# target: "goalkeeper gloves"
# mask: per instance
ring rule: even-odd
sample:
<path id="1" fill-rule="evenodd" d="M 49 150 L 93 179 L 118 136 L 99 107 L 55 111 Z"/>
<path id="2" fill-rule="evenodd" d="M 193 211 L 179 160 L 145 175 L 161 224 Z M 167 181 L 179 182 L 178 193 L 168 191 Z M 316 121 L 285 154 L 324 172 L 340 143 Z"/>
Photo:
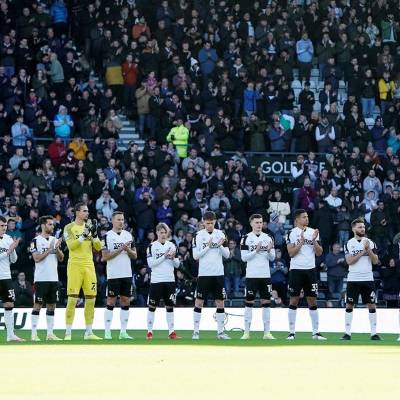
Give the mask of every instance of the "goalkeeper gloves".
<path id="1" fill-rule="evenodd" d="M 91 230 L 91 226 L 90 221 L 89 221 L 85 223 L 84 231 L 83 231 L 82 235 L 85 239 L 88 238 L 91 233 L 90 228 Z"/>
<path id="2" fill-rule="evenodd" d="M 90 229 L 91 236 L 94 238 L 97 238 L 98 234 L 97 229 L 98 231 L 98 224 L 96 219 L 95 219 L 91 221 L 92 223 Z"/>

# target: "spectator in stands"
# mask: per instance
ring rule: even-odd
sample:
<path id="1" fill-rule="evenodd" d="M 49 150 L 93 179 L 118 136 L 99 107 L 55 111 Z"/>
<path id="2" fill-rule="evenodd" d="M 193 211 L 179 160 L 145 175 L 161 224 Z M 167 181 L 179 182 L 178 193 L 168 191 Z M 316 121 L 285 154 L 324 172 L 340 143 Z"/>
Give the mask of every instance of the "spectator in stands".
<path id="1" fill-rule="evenodd" d="M 318 150 L 319 153 L 326 153 L 332 146 L 336 138 L 335 127 L 330 124 L 328 119 L 327 114 L 323 114 L 321 121 L 316 128 L 315 133 L 315 138 L 317 142 Z"/>
<path id="2" fill-rule="evenodd" d="M 307 31 L 302 34 L 301 39 L 297 41 L 296 45 L 296 49 L 297 57 L 299 65 L 299 77 L 301 81 L 306 80 L 304 81 L 309 81 L 311 72 L 313 56 L 314 56 L 314 49 L 312 41 L 309 39 Z"/>
<path id="3" fill-rule="evenodd" d="M 24 307 L 31 308 L 33 305 L 33 291 L 31 283 L 27 281 L 24 272 L 19 272 L 17 279 L 14 283 L 14 291 L 16 300 L 15 301 L 15 307 Z"/>
<path id="4" fill-rule="evenodd" d="M 281 306 L 287 304 L 287 281 L 288 269 L 284 259 L 282 257 L 282 252 L 280 249 L 276 249 L 276 256 L 274 261 L 270 263 L 271 275 L 271 279 L 273 291 L 273 300 L 276 306 Z"/>
<path id="5" fill-rule="evenodd" d="M 327 276 L 329 293 L 332 299 L 340 300 L 342 296 L 344 279 L 347 273 L 347 271 L 344 254 L 339 243 L 334 243 L 332 247 L 332 251 L 327 254 L 324 261 L 327 271 Z"/>
<path id="6" fill-rule="evenodd" d="M 187 151 L 189 135 L 189 131 L 187 127 L 183 123 L 183 121 L 180 117 L 176 122 L 176 126 L 172 128 L 167 136 L 167 141 L 172 143 L 176 146 L 177 152 L 180 158 L 187 158 Z"/>
<path id="7" fill-rule="evenodd" d="M 387 264 L 383 264 L 380 270 L 383 280 L 382 279 L 383 291 L 383 300 L 385 300 L 388 308 L 398 308 L 399 295 L 400 287 L 400 264 L 398 259 L 391 258 Z"/>
<path id="8" fill-rule="evenodd" d="M 228 298 L 237 297 L 241 296 L 240 289 L 240 283 L 242 272 L 242 262 L 239 249 L 235 241 L 231 239 L 228 242 L 229 254 L 229 258 L 223 260 L 224 266 L 225 284 L 225 288 Z"/>
<path id="9" fill-rule="evenodd" d="M 68 142 L 71 136 L 72 130 L 74 123 L 71 117 L 67 112 L 67 107 L 60 105 L 58 110 L 58 114 L 56 114 L 53 122 L 55 127 L 55 131 L 56 137 L 61 137 L 64 141 Z"/>
<path id="10" fill-rule="evenodd" d="M 18 115 L 16 121 L 11 127 L 12 139 L 13 137 L 12 142 L 13 146 L 17 146 L 24 147 L 27 139 L 32 137 L 32 133 L 27 125 L 23 123 L 24 118 L 23 115 Z"/>

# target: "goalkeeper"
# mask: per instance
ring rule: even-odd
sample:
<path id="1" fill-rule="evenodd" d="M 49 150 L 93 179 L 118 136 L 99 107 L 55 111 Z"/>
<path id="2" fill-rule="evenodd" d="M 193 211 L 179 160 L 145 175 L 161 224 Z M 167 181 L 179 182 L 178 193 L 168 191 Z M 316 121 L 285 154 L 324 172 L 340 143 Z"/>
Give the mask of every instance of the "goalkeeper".
<path id="1" fill-rule="evenodd" d="M 97 291 L 97 281 L 93 258 L 93 248 L 98 251 L 102 249 L 102 244 L 97 235 L 97 220 L 88 220 L 89 212 L 88 207 L 83 203 L 77 203 L 75 207 L 75 221 L 65 226 L 64 231 L 64 236 L 69 252 L 69 257 L 67 269 L 67 290 L 68 300 L 66 310 L 66 329 L 65 340 L 71 341 L 72 327 L 75 314 L 75 308 L 79 297 L 80 289 L 82 288 L 85 298 L 84 317 L 85 315 L 86 331 L 84 337 L 85 340 L 101 340 L 101 338 L 93 334 L 92 327 L 94 316 L 94 310 Z"/>

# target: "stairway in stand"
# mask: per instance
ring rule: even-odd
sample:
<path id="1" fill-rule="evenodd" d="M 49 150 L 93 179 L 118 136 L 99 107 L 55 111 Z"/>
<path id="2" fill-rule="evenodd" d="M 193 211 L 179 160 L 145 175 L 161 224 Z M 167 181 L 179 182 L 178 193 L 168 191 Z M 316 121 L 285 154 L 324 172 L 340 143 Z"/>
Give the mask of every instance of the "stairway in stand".
<path id="1" fill-rule="evenodd" d="M 119 134 L 119 150 L 127 150 L 129 141 L 135 141 L 138 145 L 140 150 L 143 150 L 145 142 L 139 135 L 136 131 L 135 123 L 128 119 L 125 115 L 119 114 L 119 118 L 122 120 L 123 126 Z"/>

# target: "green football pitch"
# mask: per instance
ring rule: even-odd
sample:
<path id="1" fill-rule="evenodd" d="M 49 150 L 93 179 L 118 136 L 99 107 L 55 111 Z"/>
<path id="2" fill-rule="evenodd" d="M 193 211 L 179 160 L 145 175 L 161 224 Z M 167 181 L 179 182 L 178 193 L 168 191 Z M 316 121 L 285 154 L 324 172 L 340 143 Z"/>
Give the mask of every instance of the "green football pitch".
<path id="1" fill-rule="evenodd" d="M 382 335 L 384 340 L 380 342 L 370 341 L 368 335 L 354 334 L 351 342 L 340 342 L 340 334 L 327 334 L 328 342 L 313 341 L 309 334 L 298 333 L 296 341 L 287 342 L 285 333 L 276 333 L 277 341 L 262 341 L 260 332 L 254 333 L 249 341 L 239 341 L 240 332 L 231 332 L 233 340 L 219 341 L 215 338 L 215 332 L 201 332 L 200 341 L 191 341 L 191 332 L 179 332 L 184 338 L 178 341 L 168 340 L 166 331 L 155 331 L 153 341 L 146 341 L 144 331 L 134 331 L 128 332 L 136 338 L 131 341 L 118 341 L 118 332 L 113 332 L 114 340 L 89 342 L 83 340 L 83 331 L 74 331 L 72 342 L 6 343 L 3 330 L 0 339 L 0 359 L 4 367 L 0 379 L 0 399 L 17 400 L 115 400 L 129 398 L 148 400 L 204 400 L 211 399 L 232 400 L 260 399 L 299 400 L 321 399 L 328 400 L 378 400 L 391 398 L 400 392 L 400 381 L 397 376 L 400 357 L 400 342 L 396 342 L 397 335 Z M 29 339 L 29 331 L 16 331 L 20 336 Z M 46 333 L 42 331 L 38 334 L 43 340 Z M 56 331 L 61 338 L 64 332 Z M 103 331 L 96 331 L 100 336 Z"/>
<path id="2" fill-rule="evenodd" d="M 39 331 L 38 334 L 42 341 L 40 342 L 30 342 L 30 331 L 26 330 L 17 330 L 16 335 L 27 340 L 23 343 L 6 343 L 5 331 L 0 331 L 0 345 L 9 345 L 22 346 L 31 345 L 35 346 L 44 344 L 54 346 L 77 344 L 95 345 L 120 345 L 125 344 L 137 345 L 141 344 L 151 346 L 159 344 L 165 345 L 182 346 L 192 345 L 197 346 L 207 345 L 224 346 L 269 346 L 331 346 L 335 345 L 346 346 L 358 346 L 362 345 L 373 346 L 396 346 L 400 349 L 400 342 L 396 342 L 398 335 L 390 334 L 386 334 L 380 335 L 383 341 L 371 341 L 369 334 L 352 334 L 352 341 L 340 341 L 341 333 L 335 333 L 323 334 L 329 340 L 325 341 L 319 341 L 311 340 L 311 333 L 297 333 L 295 341 L 286 341 L 287 333 L 283 332 L 273 333 L 277 340 L 262 340 L 262 332 L 252 332 L 250 340 L 244 341 L 240 340 L 242 333 L 241 331 L 227 332 L 233 340 L 217 340 L 215 331 L 204 331 L 200 332 L 200 341 L 195 341 L 191 340 L 192 331 L 186 331 L 176 332 L 183 338 L 180 340 L 172 340 L 168 339 L 168 332 L 164 331 L 155 331 L 153 340 L 149 341 L 145 339 L 146 331 L 127 331 L 135 340 L 118 340 L 119 331 L 113 331 L 113 340 L 91 341 L 83 341 L 84 331 L 80 330 L 73 331 L 71 342 L 45 342 L 46 331 Z M 63 338 L 65 331 L 54 331 L 58 337 Z M 103 337 L 104 331 L 95 331 L 93 332 L 98 336 Z"/>

